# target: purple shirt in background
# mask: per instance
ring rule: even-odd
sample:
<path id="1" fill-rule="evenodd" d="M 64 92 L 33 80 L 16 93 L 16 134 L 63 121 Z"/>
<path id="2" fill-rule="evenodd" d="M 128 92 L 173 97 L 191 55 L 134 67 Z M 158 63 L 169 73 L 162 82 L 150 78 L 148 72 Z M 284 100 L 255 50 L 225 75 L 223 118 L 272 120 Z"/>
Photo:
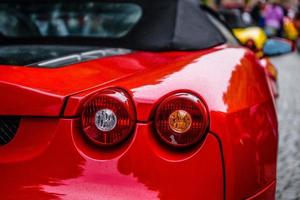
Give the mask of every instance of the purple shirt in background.
<path id="1" fill-rule="evenodd" d="M 265 25 L 276 29 L 280 29 L 282 20 L 283 20 L 284 14 L 283 10 L 280 6 L 276 5 L 267 5 L 264 11 Z"/>

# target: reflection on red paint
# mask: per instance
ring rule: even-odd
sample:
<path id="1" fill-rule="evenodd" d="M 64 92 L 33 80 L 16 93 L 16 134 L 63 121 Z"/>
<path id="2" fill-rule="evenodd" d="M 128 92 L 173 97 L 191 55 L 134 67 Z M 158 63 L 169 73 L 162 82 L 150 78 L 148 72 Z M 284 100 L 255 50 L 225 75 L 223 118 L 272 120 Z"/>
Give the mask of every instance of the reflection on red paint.
<path id="1" fill-rule="evenodd" d="M 74 93 L 81 92 L 70 97 L 63 115 L 70 119 L 46 118 L 24 118 L 19 132 L 14 140 L 9 144 L 0 148 L 0 187 L 1 197 L 5 199 L 12 197 L 20 199 L 49 199 L 56 198 L 73 199 L 86 197 L 91 199 L 123 197 L 121 199 L 225 199 L 244 199 L 256 194 L 276 180 L 277 121 L 272 97 L 267 84 L 265 74 L 254 55 L 243 49 L 222 47 L 203 51 L 185 52 L 151 53 L 139 52 L 123 57 L 113 57 L 65 68 L 56 69 L 50 72 L 37 69 L 0 68 L 1 72 L 17 73 L 16 77 L 8 76 L 4 80 L 25 86 L 32 90 L 34 94 L 26 96 L 26 101 L 32 100 L 36 106 L 36 110 L 26 109 L 19 101 L 15 100 L 17 107 L 11 110 L 11 114 L 16 114 L 18 107 L 23 108 L 19 114 L 30 115 L 40 112 L 49 116 L 58 116 L 65 97 Z M 113 149 L 105 150 L 94 146 L 84 139 L 77 117 L 80 113 L 83 102 L 91 95 L 103 88 L 117 86 L 128 91 L 135 102 L 138 122 L 135 133 L 123 144 Z M 153 114 L 159 103 L 165 96 L 178 91 L 191 91 L 203 98 L 209 110 L 210 120 L 210 134 L 195 147 L 186 151 L 177 151 L 160 143 L 153 129 Z M 48 92 L 56 95 L 54 101 L 59 97 L 59 103 L 51 110 L 40 110 L 43 106 L 36 101 L 40 95 Z M 40 73 L 39 80 L 32 77 L 32 83 L 20 74 Z M 47 76 L 51 82 L 44 82 L 40 78 Z M 98 67 L 109 70 L 104 75 Z M 64 80 L 67 73 L 72 83 Z M 8 111 L 0 107 L 0 114 Z M 9 102 L 8 98 L 0 102 L 4 104 Z M 84 72 L 90 63 L 92 68 Z M 224 166 L 222 166 L 222 154 L 224 159 Z M 1 83 L 3 87 L 8 87 L 5 83 Z M 224 193 L 224 182 L 226 187 L 226 193 Z"/>

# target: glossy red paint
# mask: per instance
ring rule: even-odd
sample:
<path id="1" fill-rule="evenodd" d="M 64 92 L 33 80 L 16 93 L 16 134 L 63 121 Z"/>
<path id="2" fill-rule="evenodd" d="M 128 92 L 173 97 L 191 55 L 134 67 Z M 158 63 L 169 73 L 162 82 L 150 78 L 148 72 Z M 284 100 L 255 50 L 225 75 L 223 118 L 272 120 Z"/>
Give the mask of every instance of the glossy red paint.
<path id="1" fill-rule="evenodd" d="M 7 160 L 0 158 L 0 175 L 4 177 L 0 182 L 0 189 L 7 197 L 13 192 L 21 198 L 32 197 L 60 197 L 72 199 L 74 193 L 94 198 L 101 194 L 105 198 L 122 196 L 128 199 L 142 195 L 146 198 L 177 199 L 245 199 L 257 194 L 276 180 L 276 162 L 278 130 L 273 97 L 266 78 L 266 72 L 253 53 L 245 49 L 222 46 L 208 50 L 189 52 L 173 52 L 155 53 L 137 52 L 129 55 L 112 57 L 58 69 L 0 68 L 1 73 L 16 73 L 16 77 L 8 77 L 4 81 L 43 92 L 48 92 L 61 98 L 69 97 L 64 111 L 58 109 L 64 119 L 53 118 L 47 130 L 40 130 L 48 140 L 37 137 L 36 141 L 29 136 L 32 132 L 36 132 L 39 125 L 31 125 L 31 130 L 20 130 L 15 139 L 9 144 L 0 148 L 0 155 L 5 152 Z M 122 88 L 130 94 L 135 104 L 138 123 L 135 132 L 127 142 L 115 148 L 103 149 L 91 144 L 83 137 L 76 119 L 80 114 L 84 103 L 92 95 L 104 89 L 113 87 Z M 192 149 L 181 151 L 168 148 L 157 139 L 152 124 L 156 108 L 165 97 L 175 92 L 190 92 L 202 98 L 208 108 L 210 117 L 210 132 L 202 143 Z M 42 79 L 34 78 L 29 74 L 37 74 L 39 69 L 43 77 L 49 72 L 50 83 L 43 83 Z M 26 81 L 24 77 L 19 78 L 24 71 L 35 81 Z M 35 118 L 22 120 L 22 126 L 35 122 Z M 19 146 L 28 149 L 28 158 L 23 156 Z M 10 114 L 17 114 L 18 110 L 14 109 Z M 19 142 L 18 137 L 28 138 Z M 48 115 L 42 110 L 40 115 Z M 2 105 L 9 103 L 0 100 Z M 83 75 L 85 68 L 90 69 Z M 30 148 L 31 144 L 38 149 Z M 32 114 L 24 112 L 19 114 Z M 27 178 L 30 173 L 32 178 Z M 15 152 L 14 156 L 9 152 Z"/>
<path id="2" fill-rule="evenodd" d="M 276 181 L 273 181 L 272 183 L 262 190 L 258 192 L 258 193 L 253 196 L 249 198 L 246 199 L 248 200 L 262 200 L 271 199 L 275 199 L 276 185 Z"/>
<path id="3" fill-rule="evenodd" d="M 22 115 L 45 116 L 58 116 L 61 110 L 64 101 L 64 97 L 49 93 L 50 92 L 45 92 L 31 88 L 25 87 L 24 86 L 12 83 L 0 81 L 0 90 L 1 92 L 0 105 L 4 105 L 0 107 L 0 115 Z M 2 75 L 6 74 L 5 70 Z M 8 73 L 13 73 L 12 71 Z M 1 72 L 1 66 L 0 69 Z"/>
<path id="4" fill-rule="evenodd" d="M 11 151 L 5 153 L 9 160 L 0 157 L 0 169 L 1 179 L 0 183 L 1 193 L 1 199 L 105 199 L 205 199 L 223 199 L 223 182 L 221 154 L 218 141 L 214 136 L 209 134 L 201 146 L 186 152 L 178 152 L 165 148 L 154 138 L 151 124 L 137 124 L 136 130 L 126 147 L 117 149 L 118 153 L 108 159 L 103 155 L 111 153 L 104 149 L 98 148 L 86 142 L 82 137 L 82 133 L 78 128 L 81 121 L 74 119 L 61 120 L 53 119 L 45 119 L 38 121 L 33 118 L 23 119 L 32 125 L 31 130 L 24 128 L 12 142 L 5 147 Z M 43 135 L 53 135 L 47 140 L 30 136 L 30 132 L 39 132 L 43 123 L 49 123 L 48 130 L 43 131 Z M 29 147 L 28 140 L 35 144 L 31 149 L 25 152 L 21 151 L 19 147 Z M 25 153 L 29 156 L 26 160 L 20 159 Z M 3 150 L 1 146 L 0 151 L 2 156 Z"/>
<path id="5" fill-rule="evenodd" d="M 146 69 L 146 68 L 159 67 L 171 62 L 182 54 L 175 54 L 177 53 L 162 55 L 153 53 L 137 52 L 129 55 L 109 57 L 73 65 L 71 67 L 51 68 L 41 68 L 10 66 L 0 66 L 0 88 L 2 93 L 7 94 L 0 97 L 0 105 L 6 105 L 0 108 L 0 115 L 6 115 L 57 116 L 58 117 L 62 108 L 66 97 L 97 86 L 103 85 Z M 30 103 L 30 107 L 26 106 Z"/>
<path id="6" fill-rule="evenodd" d="M 211 129 L 216 133 L 222 142 L 222 146 L 224 157 L 226 176 L 226 189 L 227 199 L 244 199 L 250 196 L 272 182 L 276 179 L 277 142 L 278 144 L 277 122 L 272 99 L 262 104 L 257 104 L 239 111 L 228 114 L 217 112 L 211 113 L 212 115 Z"/>
<path id="7" fill-rule="evenodd" d="M 278 89 L 278 73 L 276 68 L 268 57 L 266 57 L 261 59 L 260 58 L 260 63 L 263 68 L 264 68 L 266 72 L 267 78 L 270 88 L 270 89 L 272 93 L 275 98 L 278 98 L 279 94 Z"/>
<path id="8" fill-rule="evenodd" d="M 156 69 L 152 70 L 147 73 L 118 82 L 118 86 L 125 88 L 130 91 L 136 104 L 138 121 L 148 121 L 153 119 L 153 111 L 161 100 L 168 94 L 177 91 L 191 91 L 196 92 L 203 97 L 210 110 L 210 117 L 211 121 L 210 130 L 217 134 L 222 142 L 224 157 L 226 177 L 226 195 L 227 199 L 242 199 L 252 195 L 271 182 L 275 180 L 276 176 L 277 134 L 277 122 L 273 99 L 266 78 L 266 74 L 264 68 L 260 66 L 258 61 L 254 54 L 242 49 L 229 48 L 213 52 L 209 54 L 192 54 L 181 61 L 172 63 L 163 69 Z M 66 116 L 77 115 L 75 111 L 80 112 L 80 102 L 95 91 L 87 91 L 71 97 L 65 111 Z"/>
<path id="9" fill-rule="evenodd" d="M 72 65 L 72 66 L 56 68 L 40 68 L 13 66 L 8 66 L 0 65 L 0 88 L 2 93 L 7 94 L 0 99 L 0 105 L 6 105 L 0 108 L 0 114 L 5 115 L 58 116 L 63 107 L 66 97 L 96 87 L 106 85 L 113 85 L 114 81 L 127 77 L 143 73 L 148 70 L 154 68 L 161 68 L 169 64 L 181 59 L 186 56 L 191 56 L 191 53 L 187 52 L 154 53 L 146 52 L 134 52 L 134 53 L 126 55 L 108 57 Z M 217 50 L 215 49 L 204 51 L 201 54 Z M 26 106 L 30 103 L 30 107 Z"/>

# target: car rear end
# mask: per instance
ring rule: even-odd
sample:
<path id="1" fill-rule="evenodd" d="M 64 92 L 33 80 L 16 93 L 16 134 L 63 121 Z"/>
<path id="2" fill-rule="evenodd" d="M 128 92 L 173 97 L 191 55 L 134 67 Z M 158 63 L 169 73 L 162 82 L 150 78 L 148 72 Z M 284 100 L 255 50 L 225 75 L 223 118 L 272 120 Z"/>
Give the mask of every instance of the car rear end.
<path id="1" fill-rule="evenodd" d="M 0 190 L 2 199 L 180 199 L 221 199 L 272 198 L 276 174 L 277 124 L 273 101 L 264 72 L 254 55 L 245 49 L 226 45 L 222 36 L 193 1 L 170 1 L 160 4 L 158 1 L 143 5 L 148 18 L 139 23 L 142 27 L 130 41 L 137 39 L 141 49 L 148 49 L 147 52 L 124 49 L 111 49 L 98 46 L 98 50 L 92 49 L 59 56 L 51 53 L 49 58 L 28 63 L 10 63 L 12 59 L 0 66 L 0 88 L 3 95 L 0 99 L 0 113 L 2 142 L 0 149 Z M 79 44 L 98 42 L 98 38 L 92 38 L 102 20 L 92 20 L 82 37 L 76 37 L 76 29 L 72 29 L 70 38 L 64 38 L 64 30 L 58 29 L 54 31 L 57 38 L 48 37 L 51 29 L 46 29 L 46 40 L 42 37 L 35 38 L 38 44 L 53 43 L 69 44 L 76 40 Z M 128 44 L 126 38 L 121 43 L 118 37 L 130 29 L 111 31 L 113 27 L 104 22 L 105 32 L 99 30 L 107 44 L 121 46 Z M 154 8 L 161 12 L 157 27 L 145 42 L 144 38 L 145 26 L 150 30 L 148 21 L 153 12 L 146 12 Z M 192 32 L 183 32 L 191 27 L 210 27 L 214 33 L 188 41 Z M 201 17 L 191 21 L 200 25 L 186 24 L 184 18 L 178 18 L 178 23 L 170 23 L 170 15 L 177 16 L 177 12 Z M 81 20 L 73 21 L 74 16 L 62 17 L 55 11 L 50 16 L 60 23 L 67 19 L 71 19 L 69 25 L 80 25 Z M 111 19 L 111 14 L 120 14 L 119 9 L 122 5 L 104 6 L 108 10 L 116 8 L 115 12 L 109 12 L 98 19 Z M 135 13 L 125 24 L 133 25 L 139 21 L 141 10 L 133 6 Z M 43 8 L 30 17 L 42 22 L 47 9 Z M 161 21 L 167 25 L 166 34 L 161 34 Z M 127 19 L 119 16 L 116 25 Z M 111 32 L 115 40 L 105 37 Z M 32 55 L 41 55 L 37 49 Z M 192 12 L 180 12 L 188 8 Z M 95 4 L 86 4 L 88 9 Z M 9 37 L 8 42 L 17 41 Z M 173 50 L 161 52 L 169 47 Z M 71 4 L 81 11 L 80 6 Z M 31 40 L 26 40 L 32 46 Z"/>
<path id="2" fill-rule="evenodd" d="M 224 199 L 224 183 L 222 157 L 219 141 L 215 135 L 207 132 L 208 117 L 206 111 L 206 107 L 196 95 L 184 92 L 179 95 L 169 95 L 155 112 L 162 112 L 159 116 L 166 116 L 167 118 L 146 121 L 137 119 L 135 107 L 131 95 L 125 89 L 115 88 L 108 88 L 95 93 L 80 104 L 78 112 L 74 112 L 72 103 L 76 97 L 72 96 L 58 116 L 43 116 L 38 114 L 31 116 L 1 116 L 1 144 L 0 151 L 1 195 L 3 199 L 109 199 Z M 174 130 L 167 130 L 168 136 L 164 132 L 158 133 L 159 126 L 168 127 L 168 118 L 172 113 Z M 194 109 L 202 109 L 202 115 L 185 113 L 184 109 L 193 104 Z M 190 124 L 188 117 L 193 117 L 194 124 Z M 198 132 L 193 133 L 192 128 Z"/>

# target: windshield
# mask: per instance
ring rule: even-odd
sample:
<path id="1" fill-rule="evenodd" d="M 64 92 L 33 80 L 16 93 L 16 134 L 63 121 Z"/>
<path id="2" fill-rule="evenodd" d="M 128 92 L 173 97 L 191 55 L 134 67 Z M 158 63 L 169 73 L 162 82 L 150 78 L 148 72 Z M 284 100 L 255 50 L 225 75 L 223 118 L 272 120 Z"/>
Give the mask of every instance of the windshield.
<path id="1" fill-rule="evenodd" d="M 119 38 L 125 36 L 134 26 L 140 19 L 142 14 L 142 10 L 138 5 L 131 3 L 103 3 L 95 2 L 85 3 L 78 2 L 74 3 L 36 3 L 32 4 L 16 3 L 0 3 L 0 36 L 9 37 L 89 37 L 112 38 Z"/>

